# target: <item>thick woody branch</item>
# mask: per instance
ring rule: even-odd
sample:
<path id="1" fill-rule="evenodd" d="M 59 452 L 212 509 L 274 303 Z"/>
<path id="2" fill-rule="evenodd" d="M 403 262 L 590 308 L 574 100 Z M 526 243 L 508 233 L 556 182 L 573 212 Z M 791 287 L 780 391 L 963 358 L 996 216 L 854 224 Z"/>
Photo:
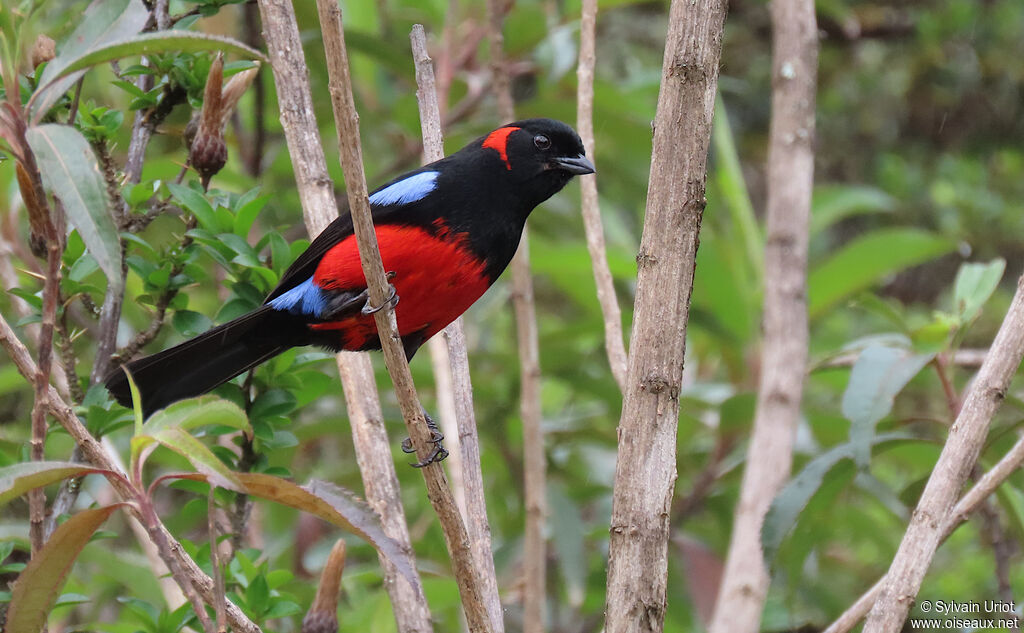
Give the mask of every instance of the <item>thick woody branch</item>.
<path id="1" fill-rule="evenodd" d="M 983 445 L 991 419 L 1001 403 L 1024 354 L 1024 277 L 1022 277 L 1008 312 L 984 362 L 966 396 L 960 412 L 951 428 L 945 445 L 911 518 L 910 523 L 865 625 L 864 633 L 885 633 L 897 631 L 902 627 L 937 547 L 942 539 L 943 522 L 952 510 L 954 501 L 972 469 Z"/>
<path id="2" fill-rule="evenodd" d="M 369 297 L 373 305 L 382 306 L 388 301 L 388 282 L 378 248 L 363 170 L 358 121 L 352 90 L 340 8 L 329 0 L 317 0 L 330 80 L 329 84 L 337 129 L 342 167 L 346 175 L 347 192 L 361 263 L 367 283 Z M 491 630 L 489 616 L 483 603 L 479 570 L 475 566 L 466 530 L 440 464 L 434 461 L 422 468 L 429 498 L 439 517 L 452 561 L 454 572 L 471 632 Z M 386 363 L 412 443 L 421 461 L 429 459 L 433 450 L 430 432 L 414 386 L 393 310 L 385 309 L 376 312 L 374 316 Z"/>
<path id="3" fill-rule="evenodd" d="M 476 563 L 482 582 L 481 589 L 494 633 L 502 633 L 504 627 L 493 557 L 480 459 L 479 440 L 476 427 L 471 380 L 461 316 L 445 329 L 442 337 L 431 340 L 431 354 L 435 355 L 435 348 L 442 348 L 436 355 L 444 358 L 435 370 L 438 380 L 439 401 L 443 399 L 450 400 L 455 421 L 458 449 L 459 479 L 454 481 L 458 498 L 461 487 L 462 510 Z M 427 52 L 425 34 L 422 25 L 415 25 L 410 36 L 416 71 L 417 91 L 424 148 L 424 162 L 432 162 L 443 157 L 442 127 L 432 61 Z M 446 382 L 448 394 L 442 394 L 442 387 Z"/>
<path id="4" fill-rule="evenodd" d="M 621 314 L 607 257 L 602 219 L 600 213 L 596 180 L 596 174 L 580 176 L 582 214 L 587 244 L 590 255 L 599 303 L 604 321 L 606 350 L 612 374 L 621 391 L 625 389 L 627 358 L 623 337 Z M 597 0 L 583 0 L 581 21 L 579 61 L 577 71 L 577 129 L 587 154 L 593 162 L 596 158 L 593 125 L 594 77 L 596 60 L 595 43 Z"/>
<path id="5" fill-rule="evenodd" d="M 773 32 L 773 86 L 768 165 L 768 191 L 766 224 L 762 361 L 757 405 L 740 495 L 736 508 L 729 550 L 714 615 L 708 630 L 712 633 L 754 633 L 758 631 L 770 580 L 761 549 L 761 528 L 770 503 L 789 476 L 795 431 L 798 421 L 808 352 L 807 277 L 807 258 L 814 161 L 815 104 L 818 44 L 814 0 L 771 0 Z"/>
<path id="6" fill-rule="evenodd" d="M 971 489 L 963 495 L 951 512 L 942 521 L 940 542 L 943 542 L 978 509 L 982 502 L 991 496 L 996 490 L 1001 485 L 1024 464 L 1024 436 L 1022 436 L 999 462 L 983 475 Z M 823 633 L 846 633 L 851 630 L 865 617 L 877 599 L 887 577 L 883 576 L 827 628 Z"/>
<path id="7" fill-rule="evenodd" d="M 283 0 L 263 0 L 259 4 L 274 75 L 282 123 L 294 171 L 308 232 L 312 236 L 319 234 L 338 214 L 313 107 L 307 69 L 292 4 Z M 336 357 L 346 400 L 356 454 L 368 501 L 380 515 L 385 533 L 397 542 L 406 556 L 409 568 L 416 569 L 405 516 L 370 359 L 366 353 L 341 353 Z M 388 558 L 380 557 L 386 584 L 400 633 L 427 633 L 432 630 L 429 610 L 420 582 L 411 585 Z"/>
<path id="8" fill-rule="evenodd" d="M 660 92 L 655 120 L 651 170 L 638 265 L 634 323 L 623 408 L 619 426 L 619 445 L 614 483 L 610 532 L 605 631 L 609 633 L 660 632 L 663 628 L 666 603 L 669 519 L 676 472 L 676 440 L 686 332 L 700 225 L 705 204 L 704 187 L 726 7 L 723 0 L 674 0 L 671 5 Z"/>

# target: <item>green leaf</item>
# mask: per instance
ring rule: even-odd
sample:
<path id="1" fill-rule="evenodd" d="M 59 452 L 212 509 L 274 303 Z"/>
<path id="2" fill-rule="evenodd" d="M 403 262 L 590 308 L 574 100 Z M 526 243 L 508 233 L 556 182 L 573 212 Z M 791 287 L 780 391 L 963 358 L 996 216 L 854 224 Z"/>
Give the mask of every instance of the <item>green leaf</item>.
<path id="1" fill-rule="evenodd" d="M 955 249 L 953 240 L 915 229 L 887 229 L 873 232 L 851 241 L 825 262 L 815 267 L 809 279 L 809 314 L 812 319 L 820 316 L 845 298 L 872 285 L 888 275 L 929 260 Z"/>
<path id="2" fill-rule="evenodd" d="M 70 222 L 76 229 L 90 252 L 106 275 L 110 284 L 123 283 L 121 272 L 121 251 L 118 231 L 110 212 L 110 204 L 104 179 L 93 151 L 84 137 L 73 127 L 54 124 L 31 127 L 27 132 L 27 139 L 38 162 L 44 184 L 48 190 L 61 200 Z"/>
<path id="3" fill-rule="evenodd" d="M 253 578 L 246 589 L 245 595 L 246 603 L 254 614 L 259 618 L 267 611 L 270 595 L 270 591 L 264 576 L 261 574 Z"/>
<path id="4" fill-rule="evenodd" d="M 985 302 L 989 299 L 998 286 L 1006 267 L 1006 261 L 1000 257 L 988 263 L 965 263 L 960 266 L 954 285 L 954 309 L 962 324 L 970 323 L 977 316 Z"/>
<path id="5" fill-rule="evenodd" d="M 934 354 L 915 354 L 910 350 L 888 346 L 871 345 L 861 352 L 851 371 L 849 381 L 842 400 L 842 414 L 851 422 L 850 433 L 850 443 L 854 449 L 854 456 L 858 466 L 863 469 L 868 466 L 873 435 L 877 422 L 889 414 L 893 406 L 895 397 L 913 377 L 934 358 Z"/>
<path id="6" fill-rule="evenodd" d="M 188 310 L 177 310 L 172 318 L 172 323 L 175 329 L 183 335 L 189 337 L 194 337 L 210 329 L 212 325 L 212 321 L 206 316 L 200 313 Z"/>
<path id="7" fill-rule="evenodd" d="M 174 428 L 190 431 L 203 426 L 216 425 L 228 426 L 240 430 L 245 430 L 250 427 L 245 412 L 235 404 L 218 396 L 206 395 L 177 402 L 155 413 L 143 426 L 143 433 L 151 434 L 165 429 Z"/>
<path id="8" fill-rule="evenodd" d="M 814 188 L 812 199 L 810 225 L 809 229 L 812 236 L 820 233 L 841 220 L 859 215 L 891 212 L 895 204 L 893 198 L 877 188 L 858 185 L 819 185 Z"/>
<path id="9" fill-rule="evenodd" d="M 238 492 L 245 492 L 244 487 L 234 473 L 204 444 L 181 428 L 172 427 L 159 429 L 132 438 L 131 443 L 132 456 L 139 455 L 139 459 L 145 459 L 144 451 L 152 450 L 157 443 L 166 447 L 184 457 L 214 485 Z"/>
<path id="10" fill-rule="evenodd" d="M 48 63 L 38 83 L 40 87 L 33 96 L 29 106 L 33 122 L 38 122 L 61 96 L 78 80 L 83 72 L 68 71 L 69 66 L 88 51 L 113 41 L 120 40 L 138 33 L 144 26 L 149 16 L 149 12 L 140 0 L 104 0 L 90 4 L 84 13 L 83 18 L 73 32 L 61 45 L 59 55 Z"/>
<path id="11" fill-rule="evenodd" d="M 770 567 L 785 537 L 792 529 L 801 513 L 835 467 L 842 462 L 854 459 L 856 449 L 852 441 L 837 446 L 819 455 L 806 464 L 801 471 L 787 483 L 773 501 L 765 518 L 761 532 L 761 537 L 766 563 Z M 875 436 L 872 443 L 875 447 L 897 442 L 916 440 L 912 436 L 901 433 L 888 433 Z"/>
<path id="12" fill-rule="evenodd" d="M 202 227 L 210 231 L 218 231 L 218 224 L 214 210 L 210 203 L 203 194 L 187 186 L 168 182 L 168 187 L 174 199 L 195 216 Z"/>
<path id="13" fill-rule="evenodd" d="M 11 603 L 7 615 L 6 630 L 14 632 L 34 632 L 42 629 L 75 560 L 94 533 L 112 513 L 123 504 L 114 504 L 77 513 L 58 527 L 44 546 L 28 564 L 14 586 Z"/>
<path id="14" fill-rule="evenodd" d="M 724 102 L 719 97 L 716 101 L 712 138 L 716 156 L 716 174 L 720 188 L 730 214 L 733 226 L 739 235 L 746 261 L 743 266 L 744 272 L 753 276 L 750 287 L 760 287 L 761 264 L 763 259 L 763 239 L 746 185 Z"/>
<path id="15" fill-rule="evenodd" d="M 76 73 L 94 66 L 131 56 L 139 56 L 178 51 L 188 53 L 208 51 L 221 51 L 235 54 L 251 59 L 266 61 L 265 57 L 258 51 L 230 38 L 192 32 L 174 30 L 142 34 L 132 37 L 123 37 L 118 40 L 92 47 L 86 52 L 69 61 L 64 67 L 57 70 L 52 77 L 47 77 L 30 101 L 29 106 L 34 121 L 38 121 L 52 102 L 69 86 L 77 79 Z"/>
<path id="16" fill-rule="evenodd" d="M 100 473 L 107 474 L 111 472 L 81 464 L 66 462 L 23 462 L 0 468 L 0 505 L 5 504 L 11 500 L 20 496 L 30 490 L 70 478 L 92 473 Z"/>

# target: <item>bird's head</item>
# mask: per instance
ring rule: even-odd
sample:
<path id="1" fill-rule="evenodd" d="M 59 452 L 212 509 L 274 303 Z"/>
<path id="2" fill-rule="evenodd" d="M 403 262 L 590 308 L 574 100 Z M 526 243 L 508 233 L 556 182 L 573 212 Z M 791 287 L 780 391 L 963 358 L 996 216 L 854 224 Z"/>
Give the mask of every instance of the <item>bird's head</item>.
<path id="1" fill-rule="evenodd" d="M 550 119 L 540 118 L 517 121 L 498 128 L 482 139 L 481 146 L 484 150 L 489 150 L 487 159 L 495 162 L 497 168 L 505 173 L 515 184 L 517 191 L 532 207 L 542 202 L 562 189 L 573 176 L 594 173 L 595 169 L 591 161 L 587 159 L 581 139 L 571 127 L 562 122 Z"/>

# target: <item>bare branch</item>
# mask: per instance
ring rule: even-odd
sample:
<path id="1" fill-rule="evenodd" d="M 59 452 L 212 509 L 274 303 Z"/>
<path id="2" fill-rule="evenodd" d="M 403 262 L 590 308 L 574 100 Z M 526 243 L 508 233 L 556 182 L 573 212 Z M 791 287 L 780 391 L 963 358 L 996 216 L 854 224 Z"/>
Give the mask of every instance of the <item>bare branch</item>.
<path id="1" fill-rule="evenodd" d="M 1024 436 L 1021 437 L 1000 461 L 981 477 L 971 489 L 963 495 L 951 512 L 942 521 L 940 542 L 944 542 L 953 532 L 969 518 L 982 502 L 994 493 L 996 489 L 1024 464 Z M 864 618 L 875 603 L 886 577 L 883 576 L 827 628 L 823 633 L 846 633 L 851 630 Z"/>
<path id="2" fill-rule="evenodd" d="M 338 214 L 332 182 L 329 177 L 313 106 L 308 74 L 297 24 L 291 3 L 283 0 L 264 0 L 259 4 L 274 75 L 282 124 L 291 158 L 308 232 L 312 236 L 319 234 Z M 385 533 L 400 544 L 410 568 L 415 569 L 410 539 L 370 359 L 366 353 L 341 353 L 336 356 L 351 424 L 357 459 L 364 483 L 367 499 L 380 515 Z M 413 587 L 388 558 L 380 557 L 387 587 L 400 633 L 427 633 L 432 630 L 429 611 L 420 581 Z"/>
<path id="3" fill-rule="evenodd" d="M 699 231 L 705 202 L 706 169 L 726 7 L 722 0 L 674 0 L 671 5 L 661 87 L 655 122 L 651 170 L 643 232 L 638 262 L 638 277 L 627 383 L 619 429 L 619 446 L 614 484 L 610 533 L 605 631 L 611 633 L 662 631 L 665 616 L 669 520 L 675 477 L 676 440 L 686 332 Z"/>
<path id="4" fill-rule="evenodd" d="M 761 549 L 761 526 L 772 500 L 788 478 L 791 466 L 793 441 L 799 416 L 808 350 L 807 279 L 807 258 L 814 161 L 815 103 L 818 47 L 814 0 L 771 0 L 773 32 L 773 89 L 768 164 L 768 191 L 766 224 L 762 361 L 756 411 L 725 569 L 709 631 L 713 633 L 753 633 L 758 631 L 770 580 Z"/>
<path id="5" fill-rule="evenodd" d="M 467 523 L 467 529 L 482 583 L 481 589 L 494 633 L 502 633 L 504 625 L 491 544 L 490 526 L 488 522 L 480 459 L 479 443 L 473 406 L 473 394 L 461 316 L 444 330 L 442 339 L 436 337 L 429 342 L 432 358 L 438 357 L 440 361 L 434 365 L 438 383 L 439 401 L 450 400 L 452 410 L 448 415 L 455 420 L 456 433 L 446 435 L 456 438 L 458 445 L 449 462 L 457 461 L 457 467 L 450 464 L 456 499 Z M 410 37 L 416 69 L 417 93 L 424 146 L 424 162 L 432 162 L 443 157 L 442 128 L 432 62 L 427 52 L 425 34 L 421 25 L 414 25 Z"/>
<path id="6" fill-rule="evenodd" d="M 898 631 L 903 624 L 942 536 L 941 523 L 952 509 L 955 498 L 972 469 L 984 442 L 992 416 L 1002 402 L 1010 382 L 1024 355 L 1024 277 L 1022 277 L 1008 312 L 984 362 L 964 399 L 961 410 L 950 430 L 948 438 L 923 492 L 864 629 L 865 633 L 884 633 Z"/>
<path id="7" fill-rule="evenodd" d="M 621 391 L 625 389 L 627 356 L 623 340 L 621 313 L 608 263 L 595 174 L 580 176 L 582 213 L 586 238 L 605 328 L 605 345 L 612 374 Z M 577 128 L 587 154 L 593 162 L 596 158 L 593 126 L 594 74 L 596 60 L 595 39 L 597 0 L 583 0 L 581 23 L 579 63 L 577 70 Z"/>
<path id="8" fill-rule="evenodd" d="M 369 298 L 374 305 L 383 306 L 388 302 L 388 282 L 380 256 L 371 214 L 363 167 L 357 114 L 352 93 L 340 8 L 329 0 L 317 0 L 330 80 L 332 105 L 334 109 L 342 167 L 346 175 L 347 193 L 362 266 L 367 282 Z M 455 577 L 458 584 L 470 631 L 487 631 L 492 629 L 482 596 L 479 570 L 475 566 L 466 530 L 440 464 L 434 461 L 421 469 L 427 485 L 428 496 L 440 520 L 451 558 Z M 421 461 L 429 459 L 433 452 L 431 434 L 417 396 L 398 330 L 394 310 L 386 309 L 375 312 L 374 316 L 386 363 L 412 443 Z"/>

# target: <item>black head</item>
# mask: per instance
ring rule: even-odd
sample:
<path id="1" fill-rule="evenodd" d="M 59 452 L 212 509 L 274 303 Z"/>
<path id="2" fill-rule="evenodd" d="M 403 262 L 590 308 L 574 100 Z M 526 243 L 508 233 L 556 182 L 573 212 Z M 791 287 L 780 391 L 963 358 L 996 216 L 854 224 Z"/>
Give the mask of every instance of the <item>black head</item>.
<path id="1" fill-rule="evenodd" d="M 569 126 L 556 120 L 539 118 L 513 122 L 495 130 L 481 140 L 481 147 L 487 151 L 489 161 L 493 160 L 497 168 L 504 169 L 506 174 L 515 183 L 515 189 L 532 208 L 561 190 L 573 176 L 595 172 L 593 164 L 586 158 L 583 144 L 576 132 Z"/>

